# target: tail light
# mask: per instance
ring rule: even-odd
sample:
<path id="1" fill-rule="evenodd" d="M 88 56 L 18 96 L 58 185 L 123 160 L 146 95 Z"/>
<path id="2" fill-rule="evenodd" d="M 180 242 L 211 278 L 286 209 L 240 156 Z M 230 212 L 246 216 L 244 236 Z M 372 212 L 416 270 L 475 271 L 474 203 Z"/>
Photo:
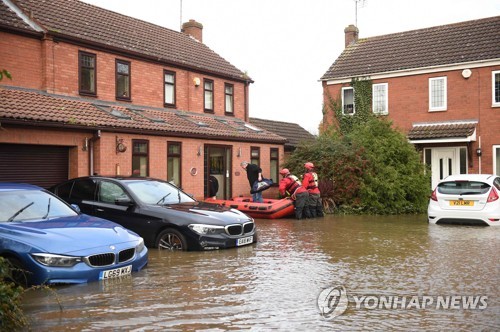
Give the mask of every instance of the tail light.
<path id="1" fill-rule="evenodd" d="M 487 202 L 487 203 L 492 202 L 493 202 L 499 199 L 499 196 L 495 188 L 492 187 L 492 188 L 488 197 Z"/>
<path id="2" fill-rule="evenodd" d="M 430 199 L 433 200 L 437 202 L 437 196 L 436 194 L 437 190 L 437 186 L 432 193 Z"/>

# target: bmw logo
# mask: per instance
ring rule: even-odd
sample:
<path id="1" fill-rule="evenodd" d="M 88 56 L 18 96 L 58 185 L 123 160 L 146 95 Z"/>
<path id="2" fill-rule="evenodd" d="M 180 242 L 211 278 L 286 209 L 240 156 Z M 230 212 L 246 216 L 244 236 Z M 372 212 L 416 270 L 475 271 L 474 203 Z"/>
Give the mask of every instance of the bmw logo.
<path id="1" fill-rule="evenodd" d="M 111 245 L 109 248 L 112 250 L 115 250 L 115 246 Z"/>

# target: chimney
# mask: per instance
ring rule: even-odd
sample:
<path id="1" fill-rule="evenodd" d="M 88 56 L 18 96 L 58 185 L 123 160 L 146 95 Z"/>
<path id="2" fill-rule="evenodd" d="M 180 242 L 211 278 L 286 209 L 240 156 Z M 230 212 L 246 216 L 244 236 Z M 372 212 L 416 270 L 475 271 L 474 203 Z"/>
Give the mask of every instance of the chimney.
<path id="1" fill-rule="evenodd" d="M 190 19 L 189 22 L 186 22 L 182 24 L 182 28 L 181 32 L 182 32 L 192 37 L 201 42 L 202 42 L 202 36 L 203 24 L 199 23 L 192 19 Z"/>
<path id="2" fill-rule="evenodd" d="M 357 27 L 351 24 L 352 25 L 350 25 L 344 29 L 345 37 L 345 47 L 347 47 L 352 44 L 356 43 L 358 41 L 358 37 L 359 31 Z"/>

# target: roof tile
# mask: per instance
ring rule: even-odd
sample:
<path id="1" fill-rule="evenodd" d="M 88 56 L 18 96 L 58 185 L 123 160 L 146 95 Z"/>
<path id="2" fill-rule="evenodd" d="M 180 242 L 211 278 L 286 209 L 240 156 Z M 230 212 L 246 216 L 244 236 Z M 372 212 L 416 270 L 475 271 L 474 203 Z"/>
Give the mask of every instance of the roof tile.
<path id="1" fill-rule="evenodd" d="M 365 76 L 396 71 L 423 68 L 442 65 L 463 63 L 482 60 L 498 60 L 500 56 L 500 16 L 434 27 L 360 39 L 355 43 L 347 47 L 326 72 L 321 79 L 326 80 L 360 76 Z"/>
<path id="2" fill-rule="evenodd" d="M 245 74 L 204 44 L 192 38 L 186 34 L 169 29 L 76 0 L 17 0 L 15 1 L 25 13 L 29 13 L 33 20 L 44 28 L 49 33 L 57 36 L 81 40 L 119 49 L 169 63 L 173 65 L 183 66 L 244 81 L 250 80 Z M 21 23 L 10 15 L 10 19 L 0 19 L 0 23 L 4 23 L 13 27 Z M 5 8 L 0 7 L 0 14 L 6 12 Z"/>
<path id="3" fill-rule="evenodd" d="M 97 129 L 112 131 L 130 131 L 140 133 L 148 133 L 157 135 L 201 137 L 209 139 L 219 139 L 284 144 L 287 139 L 267 130 L 255 130 L 245 125 L 246 123 L 240 119 L 173 110 L 99 101 L 91 99 L 54 95 L 45 92 L 5 86 L 0 88 L 0 122 L 17 123 L 37 125 L 51 125 L 66 126 L 70 128 Z"/>

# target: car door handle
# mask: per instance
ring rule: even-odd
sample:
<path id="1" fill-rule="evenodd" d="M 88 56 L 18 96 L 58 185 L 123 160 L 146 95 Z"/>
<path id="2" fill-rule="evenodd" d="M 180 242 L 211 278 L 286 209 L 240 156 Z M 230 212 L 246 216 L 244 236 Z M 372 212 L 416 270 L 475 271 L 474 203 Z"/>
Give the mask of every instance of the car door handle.
<path id="1" fill-rule="evenodd" d="M 104 209 L 97 208 L 96 210 L 99 212 L 104 212 Z"/>

